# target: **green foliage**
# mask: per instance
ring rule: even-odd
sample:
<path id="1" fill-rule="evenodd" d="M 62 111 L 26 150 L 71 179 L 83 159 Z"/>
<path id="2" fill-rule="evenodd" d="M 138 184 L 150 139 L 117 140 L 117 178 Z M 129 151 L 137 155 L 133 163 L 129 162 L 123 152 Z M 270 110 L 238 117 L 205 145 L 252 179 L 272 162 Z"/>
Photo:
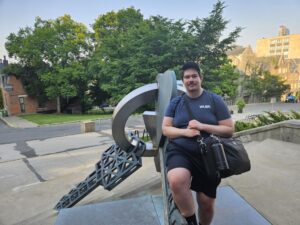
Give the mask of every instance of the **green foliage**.
<path id="1" fill-rule="evenodd" d="M 251 122 L 240 121 L 236 121 L 235 124 L 235 132 L 237 132 L 245 130 L 251 129 L 256 127 L 255 123 Z"/>
<path id="2" fill-rule="evenodd" d="M 300 113 L 295 112 L 297 111 L 291 110 L 291 117 L 294 119 L 300 119 Z"/>
<path id="3" fill-rule="evenodd" d="M 276 76 L 271 74 L 267 71 L 263 71 L 262 69 L 253 67 L 252 69 L 252 73 L 250 76 L 246 76 L 245 79 L 244 84 L 243 84 L 245 89 L 251 94 L 257 96 L 262 96 L 267 99 L 269 99 L 272 97 L 276 97 L 278 100 L 282 94 L 286 92 L 290 89 L 290 86 L 284 83 L 284 81 L 280 76 Z"/>
<path id="4" fill-rule="evenodd" d="M 113 109 L 91 109 L 87 111 L 86 114 L 95 115 L 112 115 L 113 113 Z"/>
<path id="5" fill-rule="evenodd" d="M 214 78 L 213 87 L 210 89 L 214 92 L 220 95 L 225 95 L 225 94 L 232 98 L 236 96 L 238 83 L 236 82 L 240 75 L 239 73 L 235 71 L 234 67 L 229 63 L 226 63 L 220 67 L 220 69 L 215 71 Z"/>
<path id="6" fill-rule="evenodd" d="M 148 19 L 144 19 L 139 10 L 132 8 L 124 9 L 117 12 L 110 12 L 97 18 L 93 26 L 95 33 L 95 44 L 96 48 L 91 60 L 90 68 L 95 80 L 99 80 L 100 89 L 111 95 L 110 103 L 114 104 L 131 91 L 136 88 L 148 83 L 153 83 L 157 74 L 165 71 L 168 69 L 173 69 L 177 72 L 183 63 L 188 60 L 199 62 L 203 65 L 202 67 L 205 78 L 205 82 L 204 86 L 209 89 L 213 90 L 219 94 L 226 94 L 229 96 L 235 96 L 237 86 L 234 82 L 238 76 L 233 67 L 228 63 L 226 52 L 231 47 L 242 28 L 237 28 L 226 37 L 221 39 L 222 33 L 225 29 L 228 22 L 222 16 L 224 7 L 224 3 L 218 1 L 214 6 L 213 10 L 207 18 L 188 21 L 184 21 L 180 20 L 176 21 L 167 19 L 160 16 L 153 16 Z"/>
<path id="7" fill-rule="evenodd" d="M 271 72 L 265 71 L 260 79 L 261 83 L 261 89 L 262 89 L 264 94 L 266 98 L 276 97 L 279 99 L 281 98 L 279 97 L 291 87 L 283 82 L 285 81 L 279 76 L 276 76 L 269 73 Z"/>
<path id="8" fill-rule="evenodd" d="M 292 117 L 288 115 L 281 112 L 282 111 L 278 111 L 276 112 L 266 112 L 268 115 L 273 121 L 273 122 L 277 123 L 275 122 L 280 122 L 286 120 L 288 120 Z"/>
<path id="9" fill-rule="evenodd" d="M 93 25 L 92 35 L 83 24 L 76 22 L 66 15 L 53 20 L 43 20 L 37 16 L 34 26 L 20 29 L 16 34 L 10 34 L 5 45 L 10 57 L 15 57 L 19 64 L 10 66 L 10 72 L 20 76 L 26 88 L 30 95 L 39 95 L 41 99 L 49 98 L 56 99 L 78 96 L 81 100 L 84 109 L 89 108 L 91 100 L 97 105 L 105 101 L 113 105 L 117 104 L 126 94 L 142 85 L 155 82 L 157 74 L 173 68 L 177 73 L 182 64 L 187 61 L 194 61 L 202 64 L 202 68 L 205 79 L 204 87 L 221 95 L 226 94 L 231 97 L 235 96 L 237 85 L 234 81 L 239 77 L 228 61 L 226 51 L 231 49 L 241 30 L 239 26 L 227 35 L 222 35 L 228 23 L 223 17 L 225 2 L 217 1 L 207 18 L 183 21 L 179 20 L 172 20 L 159 16 L 155 16 L 145 19 L 139 10 L 132 8 L 123 9 L 116 12 L 110 12 L 99 16 Z"/>
<path id="10" fill-rule="evenodd" d="M 28 27 L 19 30 L 17 34 L 12 33 L 8 37 L 5 45 L 10 57 L 14 57 L 20 62 L 16 65 L 13 65 L 9 68 L 10 72 L 15 74 L 21 77 L 29 94 L 46 94 L 48 98 L 53 99 L 60 97 L 84 96 L 89 78 L 86 72 L 87 60 L 91 47 L 89 44 L 89 34 L 85 26 L 72 20 L 70 16 L 66 15 L 53 20 L 43 20 L 37 16 L 33 29 Z"/>
<path id="11" fill-rule="evenodd" d="M 240 114 L 243 110 L 243 109 L 246 105 L 245 101 L 243 100 L 245 99 L 239 98 L 236 102 L 236 104 L 238 108 L 238 112 L 240 112 Z"/>
<path id="12" fill-rule="evenodd" d="M 40 125 L 51 124 L 64 123 L 69 122 L 82 121 L 91 120 L 95 120 L 107 118 L 111 118 L 111 114 L 103 115 L 98 115 L 78 114 L 23 114 L 25 115 L 20 115 L 21 118 L 25 119 Z"/>
<path id="13" fill-rule="evenodd" d="M 271 124 L 275 121 L 274 120 L 266 115 L 258 115 L 256 119 L 255 120 L 257 125 L 259 126 L 263 126 Z"/>
<path id="14" fill-rule="evenodd" d="M 254 121 L 249 122 L 245 121 L 236 121 L 235 124 L 235 131 L 237 132 L 241 131 L 258 127 L 267 125 L 284 121 L 292 119 L 300 119 L 300 113 L 299 113 L 295 111 L 291 110 L 291 113 L 284 113 L 280 111 L 274 112 L 266 112 L 266 114 L 262 114 L 257 116 Z"/>

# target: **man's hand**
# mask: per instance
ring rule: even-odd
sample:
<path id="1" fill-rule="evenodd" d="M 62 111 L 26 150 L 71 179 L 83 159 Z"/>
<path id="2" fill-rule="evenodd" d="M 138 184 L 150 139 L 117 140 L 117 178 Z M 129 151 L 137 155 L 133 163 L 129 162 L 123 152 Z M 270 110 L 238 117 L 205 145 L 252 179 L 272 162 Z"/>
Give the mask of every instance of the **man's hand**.
<path id="1" fill-rule="evenodd" d="M 203 124 L 196 120 L 191 120 L 190 122 L 189 120 L 188 128 L 192 129 L 196 129 L 200 131 L 201 130 L 203 130 Z"/>
<path id="2" fill-rule="evenodd" d="M 192 137 L 199 136 L 200 135 L 200 131 L 196 129 L 192 129 L 189 128 L 185 129 L 184 135 L 187 137 Z"/>

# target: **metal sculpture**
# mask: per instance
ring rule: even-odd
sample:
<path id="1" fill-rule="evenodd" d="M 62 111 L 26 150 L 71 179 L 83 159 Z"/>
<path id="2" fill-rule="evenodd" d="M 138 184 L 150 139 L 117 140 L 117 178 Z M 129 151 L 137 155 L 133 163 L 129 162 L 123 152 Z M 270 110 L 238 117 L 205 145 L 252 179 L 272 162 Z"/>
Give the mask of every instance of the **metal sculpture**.
<path id="1" fill-rule="evenodd" d="M 166 180 L 165 161 L 165 149 L 168 141 L 163 137 L 161 126 L 165 110 L 171 98 L 185 91 L 182 85 L 177 84 L 175 73 L 172 71 L 167 71 L 158 75 L 156 79 L 157 83 L 149 84 L 141 87 L 131 92 L 122 99 L 114 110 L 112 122 L 112 134 L 116 144 L 113 145 L 103 153 L 100 161 L 96 163 L 95 170 L 84 181 L 80 183 L 67 194 L 56 204 L 55 209 L 59 210 L 63 208 L 68 208 L 73 206 L 100 185 L 108 190 L 112 189 L 123 181 L 142 166 L 142 156 L 152 156 L 154 159 L 156 170 L 161 172 L 162 176 L 163 196 L 165 217 L 164 218 L 165 224 L 171 225 L 180 224 L 184 224 L 182 218 L 173 201 L 171 193 Z M 141 106 L 155 102 L 156 107 L 156 111 L 147 111 L 143 113 L 143 117 L 146 128 L 153 143 L 145 143 L 133 134 L 126 135 L 125 128 L 128 117 Z"/>

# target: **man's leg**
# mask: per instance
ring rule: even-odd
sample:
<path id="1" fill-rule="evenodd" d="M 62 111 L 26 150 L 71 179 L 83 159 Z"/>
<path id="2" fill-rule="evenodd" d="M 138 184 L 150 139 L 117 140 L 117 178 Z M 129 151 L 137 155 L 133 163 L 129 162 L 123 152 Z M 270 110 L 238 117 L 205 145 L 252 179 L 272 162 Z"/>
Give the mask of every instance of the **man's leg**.
<path id="1" fill-rule="evenodd" d="M 172 191 L 172 195 L 174 200 L 182 215 L 183 216 L 187 218 L 195 214 L 195 208 L 192 193 L 190 189 L 191 177 L 190 171 L 184 168 L 174 168 L 169 171 L 167 175 L 169 184 Z"/>
<path id="2" fill-rule="evenodd" d="M 208 197 L 208 196 L 201 192 L 197 193 L 198 210 L 198 214 L 201 225 L 210 225 L 212 221 L 214 213 L 214 207 L 215 199 L 213 198 Z"/>

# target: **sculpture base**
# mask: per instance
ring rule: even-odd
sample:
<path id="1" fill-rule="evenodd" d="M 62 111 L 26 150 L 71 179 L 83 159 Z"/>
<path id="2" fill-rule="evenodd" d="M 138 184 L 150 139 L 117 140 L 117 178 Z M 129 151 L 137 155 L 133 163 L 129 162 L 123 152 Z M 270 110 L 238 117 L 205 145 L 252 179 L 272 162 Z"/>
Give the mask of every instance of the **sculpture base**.
<path id="1" fill-rule="evenodd" d="M 139 225 L 143 224 L 152 225 L 164 225 L 163 218 L 164 214 L 163 209 L 162 196 L 145 196 L 143 197 L 135 198 L 110 202 L 106 202 L 97 204 L 75 207 L 67 209 L 62 209 L 59 214 L 55 225 L 83 225 L 87 224 L 92 225 Z M 272 225 L 263 217 L 237 193 L 229 186 L 219 187 L 218 189 L 216 205 L 216 213 L 213 221 L 213 225 Z"/>

